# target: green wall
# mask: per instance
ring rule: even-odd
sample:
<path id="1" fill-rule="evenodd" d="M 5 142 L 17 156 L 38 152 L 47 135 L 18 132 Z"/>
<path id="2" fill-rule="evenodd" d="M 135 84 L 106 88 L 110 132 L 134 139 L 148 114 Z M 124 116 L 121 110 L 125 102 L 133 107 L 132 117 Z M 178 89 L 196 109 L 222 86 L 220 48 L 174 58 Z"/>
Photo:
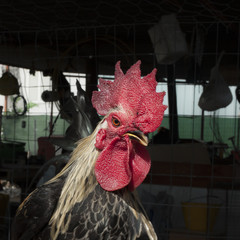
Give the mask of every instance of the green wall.
<path id="1" fill-rule="evenodd" d="M 34 116 L 12 117 L 8 117 L 4 116 L 2 122 L 2 130 L 3 128 L 2 138 L 6 140 L 21 142 L 26 142 L 25 150 L 31 152 L 31 154 L 36 154 L 37 149 L 37 145 L 36 140 L 40 137 L 49 135 L 49 129 L 48 124 L 50 120 L 50 116 Z M 204 141 L 209 142 L 207 141 L 219 142 L 219 140 L 229 145 L 230 148 L 232 145 L 228 138 L 236 135 L 237 129 L 237 119 L 233 118 L 215 118 L 206 116 L 204 120 Z M 188 117 L 184 116 L 179 116 L 178 120 L 179 126 L 179 134 L 180 138 L 185 139 L 193 139 L 200 140 L 201 136 L 201 116 Z M 68 127 L 68 123 L 64 120 L 59 118 L 56 123 L 54 130 L 53 135 L 63 135 L 67 127 Z M 169 120 L 167 116 L 165 116 L 161 126 L 169 128 Z M 25 121 L 25 127 L 23 127 Z"/>
<path id="2" fill-rule="evenodd" d="M 240 123 L 240 120 L 235 118 L 230 118 L 216 117 L 204 116 L 204 136 L 203 140 L 206 142 L 213 142 L 218 143 L 220 142 L 228 144 L 229 147 L 232 148 L 232 144 L 229 138 L 233 136 L 238 136 L 238 120 Z M 179 137 L 182 139 L 190 139 L 201 140 L 201 116 L 195 116 L 191 117 L 185 116 L 178 116 L 179 132 Z M 169 118 L 164 116 L 161 126 L 169 128 Z M 237 137 L 236 140 L 237 142 Z"/>
<path id="3" fill-rule="evenodd" d="M 2 120 L 2 139 L 9 141 L 25 142 L 25 151 L 30 151 L 31 154 L 34 155 L 37 153 L 38 148 L 36 140 L 40 137 L 44 137 L 49 135 L 49 128 L 50 116 L 43 115 L 41 116 L 26 116 L 12 117 L 8 117 L 4 116 Z M 56 123 L 54 129 L 53 135 L 64 135 L 65 131 L 69 124 L 64 120 L 59 118 Z M 55 116 L 53 120 L 54 122 Z M 25 128 L 24 126 L 25 123 Z"/>

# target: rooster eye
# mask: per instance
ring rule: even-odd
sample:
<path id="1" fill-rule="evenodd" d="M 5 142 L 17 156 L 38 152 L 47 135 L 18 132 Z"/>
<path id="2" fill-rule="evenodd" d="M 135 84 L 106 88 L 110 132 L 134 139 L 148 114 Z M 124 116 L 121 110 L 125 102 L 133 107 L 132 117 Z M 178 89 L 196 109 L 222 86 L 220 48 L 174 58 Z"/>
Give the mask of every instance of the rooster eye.
<path id="1" fill-rule="evenodd" d="M 117 118 L 113 117 L 112 118 L 112 125 L 115 127 L 119 127 L 120 126 L 120 122 Z"/>

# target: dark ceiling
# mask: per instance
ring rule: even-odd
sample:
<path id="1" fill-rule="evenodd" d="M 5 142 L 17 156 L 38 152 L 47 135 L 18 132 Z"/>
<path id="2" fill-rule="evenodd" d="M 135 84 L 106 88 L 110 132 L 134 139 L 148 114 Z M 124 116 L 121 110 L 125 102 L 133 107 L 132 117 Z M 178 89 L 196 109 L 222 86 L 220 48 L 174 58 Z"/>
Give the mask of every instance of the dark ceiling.
<path id="1" fill-rule="evenodd" d="M 0 63 L 39 70 L 44 70 L 56 67 L 65 71 L 86 71 L 86 63 L 92 58 L 98 59 L 94 62 L 100 73 L 110 73 L 115 62 L 119 59 L 128 66 L 138 58 L 151 67 L 157 64 L 154 55 L 153 47 L 148 34 L 149 28 L 159 21 L 163 15 L 175 13 L 186 38 L 189 49 L 189 55 L 183 59 L 176 67 L 176 71 L 180 70 L 179 78 L 183 76 L 193 63 L 194 57 L 197 53 L 194 46 L 196 36 L 194 32 L 201 32 L 204 37 L 204 49 L 202 53 L 203 73 L 209 74 L 209 70 L 215 63 L 220 52 L 224 50 L 226 54 L 223 60 L 232 68 L 238 67 L 239 43 L 240 1 L 236 0 L 229 1 L 223 0 L 200 0 L 196 1 L 180 0 L 93 0 L 86 1 L 70 0 L 22 0 L 18 1 L 2 0 L 0 4 Z"/>
<path id="2" fill-rule="evenodd" d="M 66 28 L 72 28 L 109 25 L 153 23 L 159 20 L 163 14 L 176 13 L 181 21 L 186 22 L 228 22 L 240 20 L 240 2 L 237 0 L 200 0 L 196 1 L 182 0 L 91 0 L 87 1 L 71 0 L 21 0 L 17 1 L 11 0 L 2 0 L 0 3 L 0 31 L 25 31 L 52 30 Z"/>

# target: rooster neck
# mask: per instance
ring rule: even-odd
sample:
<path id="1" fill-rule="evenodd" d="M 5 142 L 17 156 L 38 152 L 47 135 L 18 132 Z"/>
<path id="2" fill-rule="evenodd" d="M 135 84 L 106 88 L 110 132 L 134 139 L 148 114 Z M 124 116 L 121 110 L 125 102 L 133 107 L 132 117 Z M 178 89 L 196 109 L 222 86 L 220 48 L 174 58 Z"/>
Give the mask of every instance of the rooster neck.
<path id="1" fill-rule="evenodd" d="M 57 180 L 62 177 L 65 179 L 61 193 L 57 204 L 56 209 L 49 223 L 51 226 L 51 233 L 52 239 L 56 239 L 59 234 L 65 232 L 68 227 L 69 223 L 65 218 L 72 209 L 75 204 L 84 200 L 94 189 L 98 183 L 97 183 L 94 171 L 95 162 L 99 154 L 98 150 L 95 147 L 95 142 L 96 134 L 99 128 L 98 126 L 93 133 L 89 136 L 81 140 L 76 148 L 73 152 L 71 158 L 68 163 L 63 169 L 56 177 L 49 181 L 49 183 Z"/>
<path id="2" fill-rule="evenodd" d="M 56 240 L 59 235 L 64 233 L 68 230 L 72 214 L 77 214 L 74 211 L 74 207 L 80 204 L 92 201 L 91 197 L 97 191 L 103 195 L 109 196 L 117 195 L 129 208 L 136 219 L 143 223 L 145 229 L 148 229 L 149 239 L 155 239 L 151 232 L 152 227 L 151 226 L 142 207 L 135 194 L 131 192 L 126 188 L 113 192 L 106 192 L 98 183 L 95 176 L 95 170 L 94 172 L 95 163 L 99 155 L 99 151 L 95 147 L 95 141 L 97 133 L 103 126 L 103 120 L 97 127 L 93 133 L 93 134 L 80 141 L 73 153 L 71 158 L 68 163 L 64 168 L 54 179 L 49 181 L 49 183 L 63 179 L 64 183 L 55 211 L 50 220 L 49 223 L 51 230 L 51 239 Z"/>

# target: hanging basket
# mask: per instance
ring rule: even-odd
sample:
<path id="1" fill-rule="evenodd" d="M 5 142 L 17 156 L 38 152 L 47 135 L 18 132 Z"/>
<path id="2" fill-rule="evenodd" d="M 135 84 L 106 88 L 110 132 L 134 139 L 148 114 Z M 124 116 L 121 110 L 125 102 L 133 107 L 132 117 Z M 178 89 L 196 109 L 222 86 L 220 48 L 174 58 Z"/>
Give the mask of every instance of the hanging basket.
<path id="1" fill-rule="evenodd" d="M 173 64 L 182 57 L 188 54 L 188 49 L 184 34 L 181 30 L 180 25 L 177 19 L 175 14 L 171 14 L 169 15 L 164 15 L 158 23 L 148 30 L 149 35 L 153 45 L 157 61 L 160 64 Z"/>
<path id="2" fill-rule="evenodd" d="M 19 86 L 17 78 L 14 76 L 8 71 L 5 71 L 0 79 L 0 94 L 3 95 L 7 96 L 10 95 L 19 94 Z"/>
<path id="3" fill-rule="evenodd" d="M 216 65 L 212 68 L 210 78 L 209 84 L 206 86 L 201 96 L 200 97 L 199 102 L 198 104 L 201 109 L 207 111 L 214 111 L 228 106 L 232 101 L 232 94 L 227 84 L 224 80 L 219 70 L 220 61 L 221 61 L 223 55 L 223 51 L 218 60 Z"/>

